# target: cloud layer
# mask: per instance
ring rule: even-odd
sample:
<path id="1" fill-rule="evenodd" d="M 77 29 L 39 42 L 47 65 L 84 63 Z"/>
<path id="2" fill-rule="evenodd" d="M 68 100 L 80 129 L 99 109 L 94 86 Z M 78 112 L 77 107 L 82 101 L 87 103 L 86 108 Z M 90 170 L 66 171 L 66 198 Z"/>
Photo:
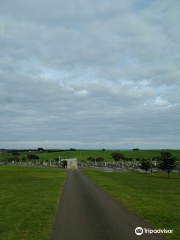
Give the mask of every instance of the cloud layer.
<path id="1" fill-rule="evenodd" d="M 23 0 L 19 0 L 18 4 L 13 1 L 2 0 L 0 11 L 0 130 L 0 148 L 33 148 L 42 146 L 48 148 L 107 148 L 130 149 L 134 147 L 145 148 L 179 148 L 179 141 L 180 129 L 179 125 L 180 111 L 180 47 L 179 43 L 180 35 L 179 28 L 180 2 L 175 0 L 153 1 L 131 0 L 121 1 L 99 0 L 59 1 L 55 0 L 45 1 L 39 0 L 35 2 Z"/>

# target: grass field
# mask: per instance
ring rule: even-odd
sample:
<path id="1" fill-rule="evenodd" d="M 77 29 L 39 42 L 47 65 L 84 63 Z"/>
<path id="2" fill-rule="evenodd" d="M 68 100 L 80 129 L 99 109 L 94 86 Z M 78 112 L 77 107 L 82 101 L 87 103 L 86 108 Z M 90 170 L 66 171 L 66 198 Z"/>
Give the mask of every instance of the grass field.
<path id="1" fill-rule="evenodd" d="M 83 172 L 85 173 L 100 186 L 122 203 L 129 209 L 154 227 L 154 229 L 173 229 L 175 234 L 164 234 L 165 237 L 172 240 L 180 240 L 180 180 L 179 175 L 175 173 L 171 174 L 171 179 L 167 179 L 167 175 L 163 174 L 138 174 L 138 173 L 129 171 L 128 173 L 105 173 L 98 170 L 88 170 Z"/>
<path id="2" fill-rule="evenodd" d="M 99 157 L 103 157 L 105 161 L 113 161 L 111 154 L 113 151 L 108 150 L 104 151 L 100 150 L 79 150 L 75 151 L 70 151 L 60 152 L 46 153 L 48 152 L 42 153 L 34 153 L 37 154 L 39 157 L 39 161 L 45 160 L 43 161 L 49 160 L 53 158 L 59 158 L 59 155 L 61 159 L 64 158 L 78 158 L 78 160 L 83 160 L 87 161 L 88 156 L 89 157 L 93 157 L 95 158 Z M 173 156 L 179 158 L 180 160 L 180 150 L 141 150 L 139 151 L 120 151 L 126 156 L 124 157 L 135 158 L 151 158 L 152 160 L 152 157 L 160 156 L 160 153 L 164 151 L 166 151 L 171 152 Z M 10 153 L 0 153 L 0 159 L 1 161 L 7 158 L 11 158 L 14 156 Z M 18 157 L 21 161 L 22 158 L 27 156 L 28 152 L 24 152 Z"/>
<path id="3" fill-rule="evenodd" d="M 65 178 L 67 172 L 44 169 L 10 166 L 0 166 L 0 235 L 0 239 L 3 240 L 36 240 L 34 239 L 43 240 L 48 239 L 51 227 L 56 215 L 57 207 Z"/>

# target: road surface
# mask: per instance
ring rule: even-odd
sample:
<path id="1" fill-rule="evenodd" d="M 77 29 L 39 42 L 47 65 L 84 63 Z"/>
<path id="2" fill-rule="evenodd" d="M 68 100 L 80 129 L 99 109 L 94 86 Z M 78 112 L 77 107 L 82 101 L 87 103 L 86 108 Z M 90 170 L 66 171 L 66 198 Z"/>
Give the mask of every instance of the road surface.
<path id="1" fill-rule="evenodd" d="M 69 170 L 67 176 L 61 198 L 59 204 L 56 219 L 51 232 L 50 240 L 121 240 L 132 240 L 136 239 L 147 240 L 164 240 L 164 238 L 158 234 L 148 234 L 136 235 L 134 230 L 138 227 L 154 229 L 148 225 L 148 224 L 125 208 L 124 206 L 112 197 L 91 180 L 80 170 Z"/>

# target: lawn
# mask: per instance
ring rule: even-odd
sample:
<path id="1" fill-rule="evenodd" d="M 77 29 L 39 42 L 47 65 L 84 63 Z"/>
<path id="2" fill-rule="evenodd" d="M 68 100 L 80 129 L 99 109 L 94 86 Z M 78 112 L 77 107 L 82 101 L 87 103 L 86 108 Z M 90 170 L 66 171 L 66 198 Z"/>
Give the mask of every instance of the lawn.
<path id="1" fill-rule="evenodd" d="M 0 239 L 3 240 L 36 240 L 34 239 L 43 240 L 48 239 L 49 233 L 55 217 L 60 196 L 67 172 L 44 169 L 10 166 L 0 166 L 0 229 Z"/>
<path id="2" fill-rule="evenodd" d="M 164 234 L 165 237 L 172 240 L 180 240 L 180 179 L 177 173 L 171 174 L 171 179 L 167 179 L 167 175 L 163 174 L 139 174 L 130 170 L 128 173 L 115 173 L 102 172 L 98 170 L 88 170 L 83 172 L 85 173 L 100 186 L 119 201 L 124 204 L 127 208 L 139 216 L 147 222 L 152 225 L 154 229 L 173 229 L 174 234 Z"/>

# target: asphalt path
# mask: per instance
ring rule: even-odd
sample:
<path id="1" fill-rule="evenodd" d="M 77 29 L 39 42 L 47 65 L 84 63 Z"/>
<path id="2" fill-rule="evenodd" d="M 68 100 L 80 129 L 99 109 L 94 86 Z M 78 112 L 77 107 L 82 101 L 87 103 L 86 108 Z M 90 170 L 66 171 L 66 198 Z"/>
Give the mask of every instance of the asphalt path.
<path id="1" fill-rule="evenodd" d="M 141 235 L 136 235 L 134 230 L 138 227 L 153 229 L 153 228 L 126 208 L 119 202 L 108 194 L 90 179 L 80 170 L 69 170 L 67 176 L 60 201 L 59 202 L 56 219 L 51 232 L 50 240 L 121 240 L 132 240 L 136 239 L 151 240 L 164 240 L 164 238 L 158 234 L 152 234 L 144 233 Z"/>

